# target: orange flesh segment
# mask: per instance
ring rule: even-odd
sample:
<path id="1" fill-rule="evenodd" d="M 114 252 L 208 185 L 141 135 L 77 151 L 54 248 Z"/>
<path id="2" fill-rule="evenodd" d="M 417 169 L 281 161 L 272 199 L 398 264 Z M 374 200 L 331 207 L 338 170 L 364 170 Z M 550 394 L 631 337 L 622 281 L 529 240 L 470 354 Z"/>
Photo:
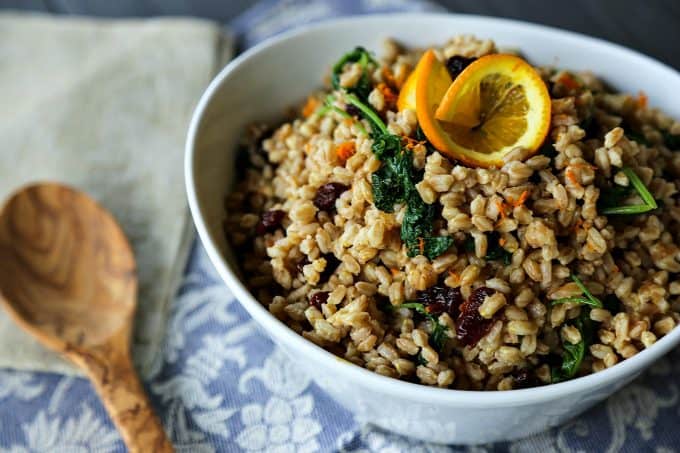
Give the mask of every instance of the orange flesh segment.
<path id="1" fill-rule="evenodd" d="M 415 90 L 417 75 L 417 66 L 410 74 L 406 80 L 400 91 L 399 96 L 397 102 L 397 107 L 400 112 L 408 108 L 415 110 L 416 108 Z"/>
<path id="2" fill-rule="evenodd" d="M 486 167 L 503 166 L 503 156 L 519 145 L 533 152 L 539 148 L 547 134 L 550 123 L 550 98 L 544 82 L 530 65 L 516 56 L 497 54 L 482 57 L 469 66 L 452 82 L 445 67 L 431 50 L 424 54 L 416 69 L 408 79 L 415 78 L 416 110 L 419 123 L 424 133 L 437 149 L 450 157 L 472 165 Z M 410 92 L 403 97 L 411 96 Z"/>

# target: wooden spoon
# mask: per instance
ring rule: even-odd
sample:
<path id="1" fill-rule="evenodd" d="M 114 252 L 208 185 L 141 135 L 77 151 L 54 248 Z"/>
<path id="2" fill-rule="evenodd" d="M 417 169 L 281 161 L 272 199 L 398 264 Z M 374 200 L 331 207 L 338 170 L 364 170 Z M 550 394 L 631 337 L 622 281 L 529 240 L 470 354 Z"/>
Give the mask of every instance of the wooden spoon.
<path id="1" fill-rule="evenodd" d="M 17 323 L 46 346 L 61 353 L 85 371 L 122 436 L 129 450 L 133 452 L 172 452 L 173 448 L 151 406 L 131 361 L 130 340 L 136 303 L 137 278 L 135 260 L 126 237 L 112 216 L 102 207 L 85 194 L 60 184 L 42 183 L 25 187 L 12 195 L 0 212 L 0 301 Z"/>

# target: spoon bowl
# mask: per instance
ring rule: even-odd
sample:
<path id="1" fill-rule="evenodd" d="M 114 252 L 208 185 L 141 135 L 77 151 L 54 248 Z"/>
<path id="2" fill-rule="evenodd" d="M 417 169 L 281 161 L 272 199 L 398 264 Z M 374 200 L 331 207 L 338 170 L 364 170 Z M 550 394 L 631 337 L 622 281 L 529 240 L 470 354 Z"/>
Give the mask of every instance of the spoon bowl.
<path id="1" fill-rule="evenodd" d="M 84 370 L 91 380 L 130 451 L 173 451 L 171 446 L 135 372 L 130 355 L 130 339 L 136 306 L 137 277 L 134 255 L 123 232 L 109 212 L 85 194 L 67 186 L 54 183 L 41 183 L 25 187 L 11 195 L 0 212 L 0 301 L 18 324 L 48 347 L 62 354 Z"/>
<path id="2" fill-rule="evenodd" d="M 43 184 L 26 187 L 8 200 L 0 216 L 0 292 L 19 323 L 32 333 L 62 349 L 68 344 L 72 347 L 97 346 L 121 330 L 130 327 L 135 308 L 135 297 L 137 284 L 134 255 L 123 233 L 109 213 L 86 195 L 63 186 L 52 184 Z"/>

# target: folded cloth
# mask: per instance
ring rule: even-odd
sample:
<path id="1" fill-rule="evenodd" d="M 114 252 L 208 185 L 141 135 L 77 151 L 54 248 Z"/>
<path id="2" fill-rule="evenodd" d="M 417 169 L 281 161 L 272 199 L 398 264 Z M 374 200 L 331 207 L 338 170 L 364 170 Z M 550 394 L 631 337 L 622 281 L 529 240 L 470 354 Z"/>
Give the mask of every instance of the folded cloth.
<path id="1" fill-rule="evenodd" d="M 231 39 L 214 23 L 190 19 L 165 19 L 116 21 L 9 13 L 0 15 L 0 136 L 4 139 L 0 151 L 0 200 L 22 185 L 31 181 L 52 180 L 68 183 L 87 192 L 113 212 L 131 241 L 136 256 L 140 283 L 138 315 L 135 332 L 135 360 L 143 372 L 153 366 L 163 336 L 168 305 L 183 271 L 193 233 L 187 212 L 182 166 L 183 146 L 190 114 L 202 91 L 231 49 Z M 71 374 L 77 371 L 16 327 L 0 309 L 0 367 Z"/>

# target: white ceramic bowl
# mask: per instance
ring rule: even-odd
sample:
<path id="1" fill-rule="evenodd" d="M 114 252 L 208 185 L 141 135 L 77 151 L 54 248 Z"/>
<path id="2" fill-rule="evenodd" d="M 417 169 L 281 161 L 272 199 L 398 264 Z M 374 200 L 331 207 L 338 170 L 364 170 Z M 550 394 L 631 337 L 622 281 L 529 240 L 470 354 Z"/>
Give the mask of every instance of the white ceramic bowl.
<path id="1" fill-rule="evenodd" d="M 395 432 L 433 442 L 469 444 L 513 439 L 541 431 L 561 423 L 604 399 L 640 374 L 642 370 L 680 342 L 680 329 L 675 330 L 648 349 L 608 370 L 562 383 L 536 388 L 503 392 L 460 391 L 426 387 L 381 376 L 342 360 L 299 336 L 275 318 L 255 299 L 238 278 L 235 269 L 239 258 L 233 256 L 223 236 L 223 198 L 234 182 L 236 144 L 249 122 L 279 119 L 284 109 L 304 99 L 321 81 L 329 66 L 345 52 L 359 44 L 380 53 L 383 38 L 394 37 L 408 45 L 423 46 L 442 43 L 455 34 L 473 33 L 480 37 L 493 38 L 500 47 L 517 47 L 532 62 L 579 70 L 592 70 L 617 89 L 633 93 L 644 90 L 651 104 L 676 117 L 680 116 L 680 75 L 672 69 L 639 53 L 599 40 L 555 29 L 513 21 L 471 16 L 428 14 L 398 14 L 348 18 L 297 29 L 256 46 L 238 57 L 220 72 L 204 93 L 193 116 L 186 146 L 186 181 L 190 207 L 200 237 L 219 274 L 239 301 L 279 346 L 329 394 L 363 420 Z"/>

